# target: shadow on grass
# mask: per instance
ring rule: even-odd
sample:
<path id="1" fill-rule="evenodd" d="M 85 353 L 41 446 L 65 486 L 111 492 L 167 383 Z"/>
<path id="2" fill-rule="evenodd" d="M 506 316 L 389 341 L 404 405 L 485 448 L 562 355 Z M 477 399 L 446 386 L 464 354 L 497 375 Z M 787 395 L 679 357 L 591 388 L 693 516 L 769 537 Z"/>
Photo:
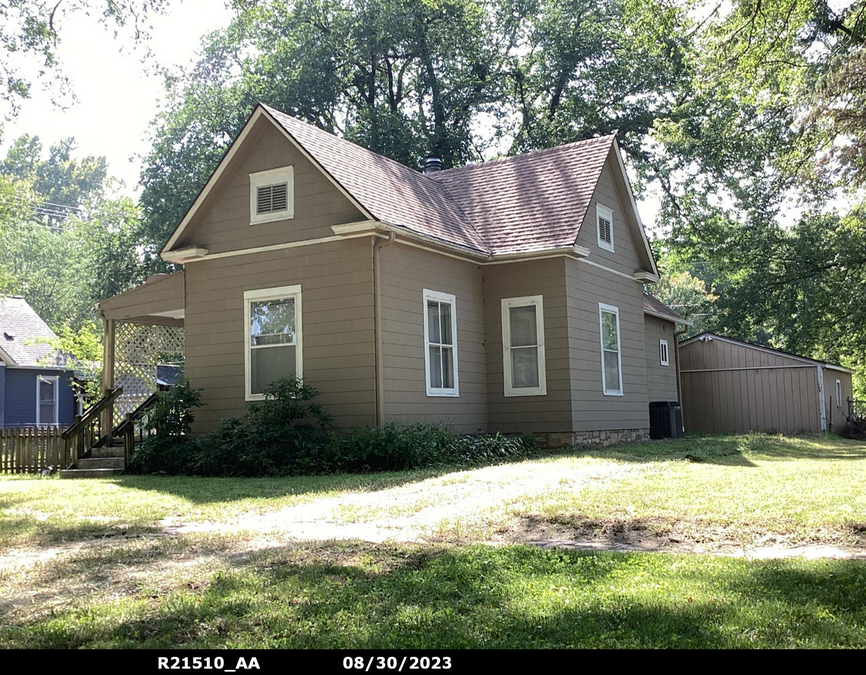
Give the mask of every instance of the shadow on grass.
<path id="1" fill-rule="evenodd" d="M 0 521 L 0 541 L 4 542 L 4 547 L 10 549 L 22 546 L 29 548 L 42 548 L 65 544 L 72 544 L 100 539 L 156 533 L 160 532 L 159 528 L 143 524 L 129 524 L 121 528 L 114 524 L 109 524 L 76 520 L 65 522 L 59 518 L 41 520 L 25 517 L 2 517 Z"/>
<path id="2" fill-rule="evenodd" d="M 322 559 L 314 548 L 299 557 L 297 546 L 271 552 L 256 561 L 245 559 L 213 575 L 194 591 L 177 590 L 163 597 L 127 599 L 122 606 L 87 603 L 86 607 L 53 612 L 48 619 L 0 628 L 0 635 L 10 647 L 328 647 L 332 648 L 613 647 L 674 647 L 713 648 L 815 646 L 866 646 L 866 565 L 849 562 L 752 562 L 690 556 L 606 554 L 539 550 L 525 547 L 416 550 L 358 545 L 343 548 L 344 558 Z"/>
<path id="3" fill-rule="evenodd" d="M 385 472 L 365 474 L 349 474 L 309 476 L 246 478 L 219 478 L 187 476 L 165 476 L 123 475 L 112 480 L 122 487 L 169 494 L 200 504 L 255 499 L 263 499 L 342 491 L 381 491 L 425 480 L 464 469 L 443 467 L 399 472 Z"/>
<path id="4" fill-rule="evenodd" d="M 575 449 L 573 455 L 616 459 L 633 462 L 651 462 L 671 460 L 684 460 L 702 463 L 754 467 L 753 458 L 774 459 L 866 460 L 866 444 L 833 436 L 786 436 L 767 434 L 745 434 L 741 435 L 715 435 L 711 436 L 691 435 L 684 438 L 637 443 L 598 449 Z"/>

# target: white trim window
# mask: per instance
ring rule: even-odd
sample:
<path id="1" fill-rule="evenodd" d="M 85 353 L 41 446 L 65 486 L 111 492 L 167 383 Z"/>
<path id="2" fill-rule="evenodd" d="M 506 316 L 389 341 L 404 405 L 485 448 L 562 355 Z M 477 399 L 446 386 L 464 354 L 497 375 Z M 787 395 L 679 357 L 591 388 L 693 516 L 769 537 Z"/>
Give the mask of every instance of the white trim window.
<path id="1" fill-rule="evenodd" d="M 622 379 L 621 354 L 619 311 L 617 307 L 599 303 L 600 336 L 603 394 L 611 396 L 623 396 Z"/>
<path id="2" fill-rule="evenodd" d="M 48 425 L 55 426 L 59 424 L 59 376 L 37 375 L 36 418 L 36 426 L 43 426 Z"/>
<path id="3" fill-rule="evenodd" d="M 247 291 L 244 293 L 245 325 L 245 400 L 263 400 L 265 388 L 278 379 L 292 377 L 303 378 L 302 323 L 301 285 Z"/>
<path id="4" fill-rule="evenodd" d="M 659 339 L 659 348 L 660 366 L 669 366 L 669 346 L 668 341 L 664 339 Z"/>
<path id="5" fill-rule="evenodd" d="M 293 218 L 294 212 L 294 191 L 293 166 L 288 166 L 249 174 L 250 180 L 250 224 L 257 224 L 284 220 Z"/>
<path id="6" fill-rule="evenodd" d="M 502 299 L 501 304 L 504 380 L 504 395 L 508 397 L 547 395 L 544 336 L 543 295 Z"/>
<path id="7" fill-rule="evenodd" d="M 428 396 L 459 396 L 456 308 L 456 300 L 455 295 L 423 289 L 426 392 Z"/>
<path id="8" fill-rule="evenodd" d="M 597 232 L 598 238 L 598 246 L 603 249 L 614 252 L 614 215 L 612 210 L 598 203 L 596 207 Z"/>
<path id="9" fill-rule="evenodd" d="M 836 403 L 837 407 L 841 407 L 842 403 L 841 404 L 842 394 L 842 385 L 840 379 L 836 379 L 835 381 L 836 399 Z"/>

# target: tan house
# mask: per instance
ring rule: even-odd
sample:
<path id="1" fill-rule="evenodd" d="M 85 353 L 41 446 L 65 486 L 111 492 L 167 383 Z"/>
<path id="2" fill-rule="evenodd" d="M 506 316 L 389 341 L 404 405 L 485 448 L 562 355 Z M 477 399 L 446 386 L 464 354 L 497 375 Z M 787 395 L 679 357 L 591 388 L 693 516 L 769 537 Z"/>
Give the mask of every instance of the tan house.
<path id="1" fill-rule="evenodd" d="M 829 430 L 839 433 L 845 427 L 848 410 L 848 399 L 852 397 L 852 370 L 841 366 L 792 354 L 764 346 L 710 333 L 703 333 L 681 343 L 680 348 L 684 425 L 687 432 L 713 433 L 775 432 L 791 434 L 814 433 Z"/>
<path id="2" fill-rule="evenodd" d="M 547 435 L 552 443 L 601 442 L 640 438 L 648 434 L 650 401 L 678 399 L 676 325 L 688 322 L 643 292 L 644 284 L 656 281 L 658 273 L 613 135 L 448 171 L 431 157 L 422 174 L 270 108 L 258 106 L 162 250 L 162 258 L 184 268 L 99 304 L 106 326 L 109 364 L 116 321 L 184 325 L 186 376 L 193 386 L 202 389 L 205 406 L 198 414 L 197 431 L 213 430 L 221 418 L 240 415 L 274 378 L 295 375 L 320 390 L 320 400 L 340 428 L 396 422 L 443 422 L 461 431 L 532 431 Z M 108 367 L 105 385 L 113 385 L 112 367 Z"/>

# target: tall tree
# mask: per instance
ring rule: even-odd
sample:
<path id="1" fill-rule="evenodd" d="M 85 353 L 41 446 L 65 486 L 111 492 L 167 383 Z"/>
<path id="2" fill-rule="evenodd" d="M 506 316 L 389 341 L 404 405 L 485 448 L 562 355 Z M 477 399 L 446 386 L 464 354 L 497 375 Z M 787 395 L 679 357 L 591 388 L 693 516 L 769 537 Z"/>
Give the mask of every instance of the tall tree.
<path id="1" fill-rule="evenodd" d="M 53 84 L 55 94 L 61 97 L 72 94 L 57 55 L 57 47 L 62 35 L 63 20 L 68 14 L 79 13 L 94 17 L 94 21 L 106 27 L 114 27 L 115 33 L 122 32 L 136 42 L 148 38 L 149 17 L 164 10 L 171 0 L 6 0 L 0 3 L 0 99 L 3 109 L 1 114 L 7 117 L 18 115 L 22 101 L 30 97 L 34 81 Z"/>

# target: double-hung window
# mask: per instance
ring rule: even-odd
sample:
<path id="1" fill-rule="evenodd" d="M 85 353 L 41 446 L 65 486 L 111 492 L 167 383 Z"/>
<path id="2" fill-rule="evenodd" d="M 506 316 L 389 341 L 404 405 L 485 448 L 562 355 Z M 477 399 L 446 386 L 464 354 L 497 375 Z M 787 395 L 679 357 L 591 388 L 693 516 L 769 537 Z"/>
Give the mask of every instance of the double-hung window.
<path id="1" fill-rule="evenodd" d="M 546 395 L 546 373 L 544 339 L 543 296 L 518 297 L 501 300 L 504 383 L 504 396 L 521 396 Z"/>
<path id="2" fill-rule="evenodd" d="M 597 231 L 598 237 L 598 246 L 603 249 L 613 252 L 614 248 L 613 221 L 614 215 L 612 210 L 600 204 L 596 204 L 596 209 Z"/>
<path id="3" fill-rule="evenodd" d="M 59 380 L 58 376 L 47 376 L 39 375 L 37 379 L 37 398 L 36 421 L 37 426 L 48 425 L 55 425 L 59 424 Z"/>
<path id="4" fill-rule="evenodd" d="M 659 347 L 660 365 L 665 366 L 669 366 L 669 351 L 668 340 L 660 339 L 659 343 Z"/>
<path id="5" fill-rule="evenodd" d="M 602 364 L 603 394 L 618 396 L 623 395 L 622 386 L 620 329 L 619 322 L 619 311 L 617 307 L 599 303 L 600 333 Z"/>
<path id="6" fill-rule="evenodd" d="M 244 293 L 245 313 L 245 383 L 247 400 L 259 400 L 263 398 L 265 389 L 277 379 L 292 377 L 303 378 L 301 303 L 301 286 L 292 286 L 248 291 Z"/>
<path id="7" fill-rule="evenodd" d="M 423 294 L 424 318 L 426 392 L 428 396 L 459 396 L 457 343 L 456 300 L 454 295 L 424 289 Z"/>
<path id="8" fill-rule="evenodd" d="M 293 218 L 294 204 L 294 191 L 293 166 L 274 169 L 250 174 L 250 224 L 257 224 L 289 219 Z"/>

